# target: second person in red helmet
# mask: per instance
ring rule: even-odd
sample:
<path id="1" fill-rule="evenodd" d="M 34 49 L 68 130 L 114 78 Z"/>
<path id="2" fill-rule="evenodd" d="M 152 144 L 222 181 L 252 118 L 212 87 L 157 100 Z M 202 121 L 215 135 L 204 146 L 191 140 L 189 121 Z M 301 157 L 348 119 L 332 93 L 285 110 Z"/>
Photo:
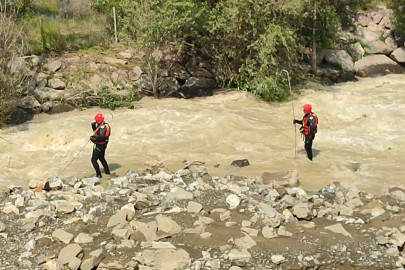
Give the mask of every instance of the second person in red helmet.
<path id="1" fill-rule="evenodd" d="M 318 122 L 318 118 L 316 114 L 312 112 L 312 106 L 309 104 L 305 104 L 303 107 L 304 116 L 303 116 L 302 120 L 298 120 L 294 119 L 292 124 L 299 124 L 301 125 L 300 129 L 300 133 L 304 136 L 305 149 L 307 154 L 308 159 L 313 160 L 312 145 L 315 138 L 315 134 L 317 133 Z"/>
<path id="2" fill-rule="evenodd" d="M 94 132 L 94 135 L 89 138 L 94 144 L 93 152 L 92 155 L 91 162 L 96 172 L 96 177 L 102 178 L 100 168 L 98 164 L 99 159 L 104 169 L 105 174 L 110 175 L 109 165 L 105 159 L 105 153 L 109 140 L 111 133 L 111 127 L 105 121 L 103 114 L 97 114 L 95 117 L 95 121 L 91 125 Z"/>

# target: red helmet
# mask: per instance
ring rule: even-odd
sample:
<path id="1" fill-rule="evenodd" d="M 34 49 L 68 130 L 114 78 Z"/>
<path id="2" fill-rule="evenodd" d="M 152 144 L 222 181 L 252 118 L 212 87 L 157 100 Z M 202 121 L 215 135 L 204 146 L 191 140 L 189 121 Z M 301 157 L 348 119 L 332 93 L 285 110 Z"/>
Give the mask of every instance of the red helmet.
<path id="1" fill-rule="evenodd" d="M 103 122 L 104 121 L 104 117 L 103 114 L 97 114 L 95 117 L 95 121 L 99 124 Z"/>
<path id="2" fill-rule="evenodd" d="M 309 104 L 305 104 L 303 107 L 303 111 L 308 113 L 312 111 L 312 106 Z"/>

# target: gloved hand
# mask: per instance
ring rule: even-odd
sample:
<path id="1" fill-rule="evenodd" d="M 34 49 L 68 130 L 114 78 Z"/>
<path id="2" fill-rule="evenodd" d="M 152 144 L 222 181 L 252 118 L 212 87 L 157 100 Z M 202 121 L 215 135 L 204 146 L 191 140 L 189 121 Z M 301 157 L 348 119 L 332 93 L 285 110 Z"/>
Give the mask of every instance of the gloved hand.
<path id="1" fill-rule="evenodd" d="M 95 130 L 97 128 L 96 123 L 97 122 L 92 122 L 91 125 L 93 130 Z"/>
<path id="2" fill-rule="evenodd" d="M 295 118 L 293 121 L 293 124 L 296 124 L 298 122 Z"/>
<path id="3" fill-rule="evenodd" d="M 90 140 L 93 142 L 97 141 L 96 140 L 96 137 L 94 136 L 90 136 Z"/>

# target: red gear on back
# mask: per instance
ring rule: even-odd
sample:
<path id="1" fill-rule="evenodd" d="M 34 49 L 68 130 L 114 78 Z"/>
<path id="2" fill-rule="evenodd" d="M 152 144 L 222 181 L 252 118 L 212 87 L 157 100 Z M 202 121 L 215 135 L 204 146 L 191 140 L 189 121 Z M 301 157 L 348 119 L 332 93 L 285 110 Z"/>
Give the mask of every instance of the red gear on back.
<path id="1" fill-rule="evenodd" d="M 102 123 L 104 120 L 104 118 L 103 114 L 98 114 L 95 116 L 95 120 L 97 123 L 98 124 Z"/>
<path id="2" fill-rule="evenodd" d="M 309 104 L 305 104 L 303 107 L 303 111 L 309 113 L 312 111 L 312 106 Z"/>

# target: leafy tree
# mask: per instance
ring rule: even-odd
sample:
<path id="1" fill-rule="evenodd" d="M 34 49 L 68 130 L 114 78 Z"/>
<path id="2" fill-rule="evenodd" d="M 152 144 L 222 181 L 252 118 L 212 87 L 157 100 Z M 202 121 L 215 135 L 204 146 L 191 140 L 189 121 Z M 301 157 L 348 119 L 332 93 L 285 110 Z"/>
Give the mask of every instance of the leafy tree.
<path id="1" fill-rule="evenodd" d="M 252 92 L 267 100 L 282 100 L 289 94 L 285 86 L 286 78 L 280 75 L 281 69 L 286 69 L 297 78 L 303 74 L 298 64 L 299 39 L 297 37 L 295 27 L 296 21 L 304 9 L 304 2 L 300 0 L 284 1 L 262 0 L 242 1 L 224 0 L 219 2 L 210 12 L 208 23 L 204 27 L 209 34 L 202 39 L 206 52 L 212 52 L 219 61 L 221 73 L 228 85 L 234 85 L 243 90 Z"/>
<path id="2" fill-rule="evenodd" d="M 144 69 L 149 80 L 150 80 L 155 98 L 160 97 L 159 88 L 162 82 L 161 70 L 169 71 L 172 65 L 178 58 L 185 44 L 185 40 L 190 36 L 196 35 L 198 28 L 201 24 L 201 18 L 204 14 L 205 10 L 193 0 L 152 0 L 148 1 L 126 1 L 123 8 L 126 10 L 125 16 L 121 19 L 124 26 L 121 32 L 135 44 L 137 48 L 146 54 Z"/>

